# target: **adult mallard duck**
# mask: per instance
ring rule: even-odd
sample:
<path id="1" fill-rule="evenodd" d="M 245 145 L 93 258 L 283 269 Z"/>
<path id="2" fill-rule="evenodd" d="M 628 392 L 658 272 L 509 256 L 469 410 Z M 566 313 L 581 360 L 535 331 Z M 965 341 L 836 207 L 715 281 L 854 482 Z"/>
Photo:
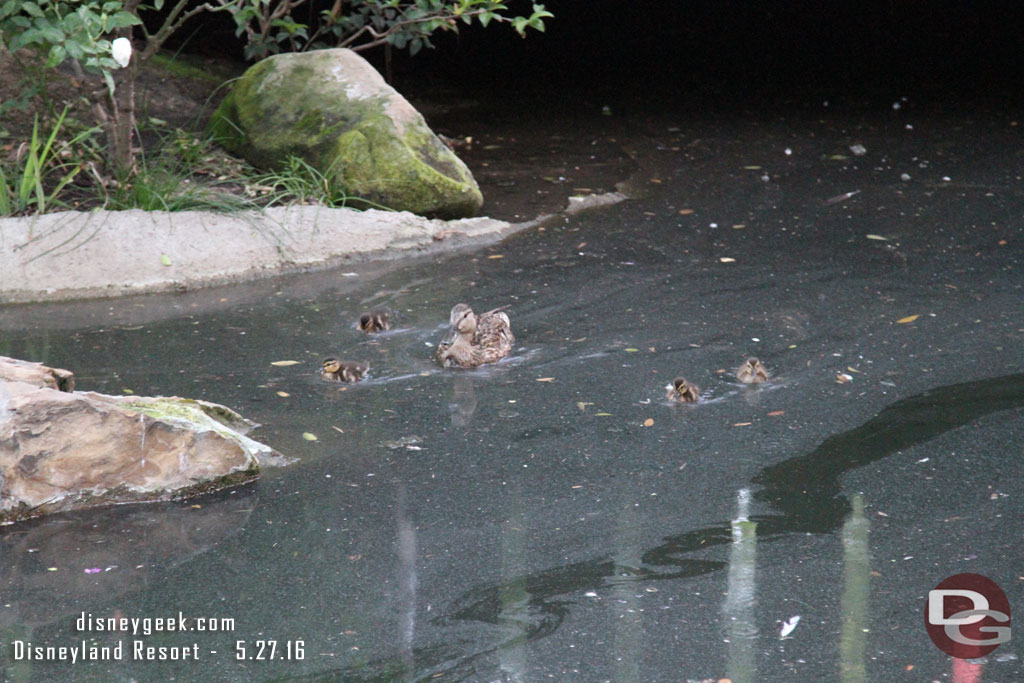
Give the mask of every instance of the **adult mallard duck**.
<path id="1" fill-rule="evenodd" d="M 769 374 L 765 367 L 756 357 L 749 358 L 737 369 L 736 376 L 739 381 L 746 384 L 751 384 L 764 382 L 769 379 Z"/>
<path id="2" fill-rule="evenodd" d="M 391 310 L 382 306 L 361 314 L 358 325 L 359 329 L 364 332 L 371 333 L 385 331 L 390 328 L 390 320 Z"/>
<path id="3" fill-rule="evenodd" d="M 440 343 L 435 355 L 436 360 L 444 367 L 474 367 L 495 362 L 508 355 L 515 341 L 507 314 L 501 311 L 506 307 L 497 308 L 477 316 L 467 304 L 459 303 L 452 308 L 450 315 L 451 329 Z"/>
<path id="4" fill-rule="evenodd" d="M 324 360 L 322 364 L 321 373 L 322 378 L 329 381 L 348 382 L 357 382 L 364 379 L 369 369 L 369 365 L 365 363 L 361 363 L 350 361 L 341 361 L 336 358 L 331 357 Z"/>
<path id="5" fill-rule="evenodd" d="M 666 397 L 670 400 L 682 403 L 694 403 L 698 401 L 699 397 L 699 388 L 682 377 L 676 377 L 671 384 L 666 386 L 667 392 Z"/>

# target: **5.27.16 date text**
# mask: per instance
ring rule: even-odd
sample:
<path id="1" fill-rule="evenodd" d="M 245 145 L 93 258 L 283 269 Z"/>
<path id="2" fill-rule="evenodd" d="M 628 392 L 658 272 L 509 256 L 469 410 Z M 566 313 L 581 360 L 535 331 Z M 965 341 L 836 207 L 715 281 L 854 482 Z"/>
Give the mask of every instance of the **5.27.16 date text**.
<path id="1" fill-rule="evenodd" d="M 267 640 L 257 640 L 250 642 L 243 640 L 237 640 L 235 650 L 236 660 L 304 660 L 304 640 L 287 641 Z"/>

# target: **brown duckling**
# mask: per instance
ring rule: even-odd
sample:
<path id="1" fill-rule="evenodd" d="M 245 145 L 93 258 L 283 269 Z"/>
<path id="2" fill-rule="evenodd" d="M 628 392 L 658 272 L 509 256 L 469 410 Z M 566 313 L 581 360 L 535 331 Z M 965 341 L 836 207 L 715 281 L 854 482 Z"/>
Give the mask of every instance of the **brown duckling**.
<path id="1" fill-rule="evenodd" d="M 359 329 L 364 332 L 371 333 L 385 331 L 390 328 L 390 321 L 391 313 L 390 309 L 383 307 L 379 307 L 363 313 L 360 317 L 358 325 Z"/>
<path id="2" fill-rule="evenodd" d="M 459 303 L 452 308 L 450 315 L 451 329 L 439 345 L 435 355 L 436 360 L 444 367 L 465 367 L 470 368 L 497 361 L 509 354 L 515 341 L 507 314 L 502 311 L 504 307 L 497 308 L 477 316 L 467 304 Z"/>
<path id="3" fill-rule="evenodd" d="M 666 387 L 667 391 L 666 398 L 673 401 L 683 403 L 696 403 L 699 398 L 699 387 L 689 382 L 684 377 L 677 377 Z"/>
<path id="4" fill-rule="evenodd" d="M 357 382 L 365 378 L 369 368 L 368 363 L 361 363 L 350 361 L 341 361 L 336 358 L 327 358 L 322 362 L 321 377 L 326 380 L 330 381 L 345 382 Z"/>
<path id="5" fill-rule="evenodd" d="M 767 370 L 764 366 L 757 358 L 750 357 L 737 369 L 736 376 L 739 381 L 746 384 L 754 384 L 764 382 L 768 380 L 770 376 Z"/>

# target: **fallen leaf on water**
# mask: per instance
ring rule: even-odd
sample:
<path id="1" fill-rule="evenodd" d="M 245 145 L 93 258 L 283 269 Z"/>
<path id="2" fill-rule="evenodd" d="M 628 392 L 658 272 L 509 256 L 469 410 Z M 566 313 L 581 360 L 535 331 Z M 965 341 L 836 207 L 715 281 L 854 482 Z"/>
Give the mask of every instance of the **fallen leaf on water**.
<path id="1" fill-rule="evenodd" d="M 583 488 L 583 486 L 581 485 L 574 485 L 570 487 L 572 488 L 570 489 L 576 489 Z"/>
<path id="2" fill-rule="evenodd" d="M 280 367 L 284 367 L 294 365 L 299 363 L 299 361 L 291 360 L 283 360 L 271 362 L 271 365 Z"/>
<path id="3" fill-rule="evenodd" d="M 541 378 L 537 378 L 536 381 L 541 382 L 552 382 L 556 379 L 553 377 L 543 377 Z"/>
<path id="4" fill-rule="evenodd" d="M 577 245 L 576 249 L 580 249 L 584 248 L 587 244 L 587 242 L 582 242 Z"/>
<path id="5" fill-rule="evenodd" d="M 744 224 L 735 224 L 731 226 L 734 229 L 743 229 L 747 226 Z"/>
<path id="6" fill-rule="evenodd" d="M 340 433 L 344 433 L 344 430 L 341 429 L 336 426 L 331 425 L 333 426 L 331 427 Z"/>
<path id="7" fill-rule="evenodd" d="M 874 234 L 867 234 L 866 237 L 868 239 L 882 241 L 890 241 L 889 238 L 880 235 Z"/>
<path id="8" fill-rule="evenodd" d="M 172 262 L 169 256 L 165 254 L 161 254 L 160 260 L 163 265 L 168 267 L 172 265 Z"/>
<path id="9" fill-rule="evenodd" d="M 694 211 L 695 210 L 686 208 L 687 209 L 681 209 L 677 212 L 681 215 L 690 215 L 694 213 Z"/>
<path id="10" fill-rule="evenodd" d="M 305 432 L 301 434 L 303 439 L 309 441 L 317 441 L 318 437 L 314 434 L 309 432 Z"/>
<path id="11" fill-rule="evenodd" d="M 901 324 L 910 323 L 914 321 L 920 317 L 918 313 L 917 315 L 913 315 L 902 318 L 896 321 L 897 324 Z"/>
<path id="12" fill-rule="evenodd" d="M 135 392 L 131 389 L 127 388 L 123 388 L 122 391 L 126 394 L 134 394 Z"/>
<path id="13" fill-rule="evenodd" d="M 662 182 L 662 180 L 658 178 L 650 178 L 650 182 L 654 184 L 661 184 Z"/>
<path id="14" fill-rule="evenodd" d="M 732 426 L 736 427 L 747 426 L 751 425 L 753 423 L 751 422 L 743 422 L 739 423 L 734 423 Z"/>
<path id="15" fill-rule="evenodd" d="M 596 413 L 595 416 L 609 416 L 613 415 L 610 413 L 603 412 L 599 413 Z"/>
<path id="16" fill-rule="evenodd" d="M 720 262 L 725 263 L 730 263 L 735 262 L 735 259 L 730 257 L 720 257 Z"/>
<path id="17" fill-rule="evenodd" d="M 639 349 L 631 347 L 627 348 L 625 348 L 624 351 L 630 353 L 634 353 L 639 351 Z"/>
<path id="18" fill-rule="evenodd" d="M 581 411 L 585 411 L 587 406 L 593 405 L 593 403 L 585 402 L 577 402 L 577 406 Z"/>
<path id="19" fill-rule="evenodd" d="M 997 244 L 1000 246 L 1004 246 L 1008 243 L 1007 240 L 1003 239 L 1000 239 Z"/>
<path id="20" fill-rule="evenodd" d="M 276 394 L 280 397 L 288 397 L 291 395 L 287 392 L 283 391 L 277 391 Z"/>
<path id="21" fill-rule="evenodd" d="M 653 426 L 654 422 L 653 418 L 648 418 L 643 422 L 643 426 L 648 427 Z"/>
<path id="22" fill-rule="evenodd" d="M 743 167 L 746 170 L 759 170 L 763 167 L 759 165 L 747 165 Z"/>
<path id="23" fill-rule="evenodd" d="M 777 411 L 772 411 L 767 414 L 770 416 L 780 416 L 784 414 L 786 412 L 783 410 L 775 410 Z"/>
<path id="24" fill-rule="evenodd" d="M 845 384 L 853 381 L 853 377 L 847 374 L 843 373 L 837 373 L 836 378 L 836 383 Z"/>
<path id="25" fill-rule="evenodd" d="M 486 257 L 489 259 L 500 259 L 504 257 L 504 255 L 500 254 L 493 254 Z"/>
<path id="26" fill-rule="evenodd" d="M 849 366 L 846 368 L 851 372 L 859 374 L 861 374 L 861 372 Z"/>

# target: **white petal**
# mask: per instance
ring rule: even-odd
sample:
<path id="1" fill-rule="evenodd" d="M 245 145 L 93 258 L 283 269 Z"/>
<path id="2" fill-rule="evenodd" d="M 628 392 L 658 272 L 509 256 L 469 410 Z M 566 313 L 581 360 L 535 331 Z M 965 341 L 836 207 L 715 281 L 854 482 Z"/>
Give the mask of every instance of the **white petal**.
<path id="1" fill-rule="evenodd" d="M 126 67 L 130 60 L 132 52 L 132 45 L 130 40 L 124 37 L 120 37 L 112 41 L 111 48 L 113 59 L 122 67 Z"/>

